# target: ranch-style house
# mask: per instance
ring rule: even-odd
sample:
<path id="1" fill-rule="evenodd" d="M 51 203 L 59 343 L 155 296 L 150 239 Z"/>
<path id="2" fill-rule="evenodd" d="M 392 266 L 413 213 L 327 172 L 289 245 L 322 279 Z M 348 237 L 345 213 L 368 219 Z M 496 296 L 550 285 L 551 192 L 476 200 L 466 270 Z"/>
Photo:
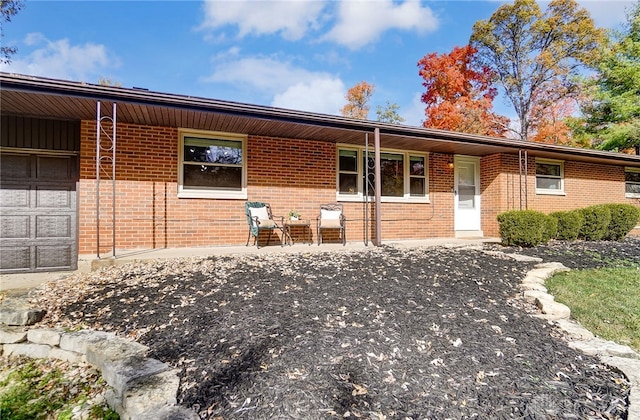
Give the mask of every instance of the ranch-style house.
<path id="1" fill-rule="evenodd" d="M 0 185 L 0 273 L 75 270 L 79 254 L 109 255 L 117 250 L 246 245 L 248 232 L 245 202 L 269 202 L 274 215 L 286 216 L 293 209 L 310 222 L 312 239 L 316 241 L 315 223 L 321 204 L 338 203 L 344 208 L 347 241 L 363 241 L 377 246 L 383 241 L 449 237 L 498 236 L 497 214 L 508 210 L 525 208 L 546 212 L 579 208 L 600 203 L 627 203 L 640 207 L 640 156 L 480 136 L 211 99 L 4 73 L 0 73 L 1 148 Z M 302 240 L 307 232 L 294 231 L 294 240 Z M 323 234 L 323 241 L 340 240 Z M 640 234 L 640 226 L 631 233 Z"/>

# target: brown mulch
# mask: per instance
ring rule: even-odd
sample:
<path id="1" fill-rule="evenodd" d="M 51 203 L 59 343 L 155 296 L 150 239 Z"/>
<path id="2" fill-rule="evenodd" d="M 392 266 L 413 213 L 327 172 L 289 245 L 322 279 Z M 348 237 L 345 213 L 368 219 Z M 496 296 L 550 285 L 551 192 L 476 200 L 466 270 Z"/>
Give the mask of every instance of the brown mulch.
<path id="1" fill-rule="evenodd" d="M 516 418 L 531 419 L 564 418 L 626 418 L 629 384 L 622 373 L 568 347 L 560 331 L 546 321 L 530 316 L 536 310 L 517 298 L 519 282 L 535 263 L 521 262 L 479 249 L 419 248 L 411 249 L 384 247 L 362 251 L 298 254 L 253 255 L 179 259 L 150 263 L 138 263 L 68 278 L 34 291 L 33 302 L 49 305 L 45 321 L 52 325 L 82 326 L 113 331 L 150 346 L 150 355 L 180 370 L 179 403 L 196 411 L 203 418 L 235 418 L 258 419 L 287 418 L 319 419 L 330 418 L 412 419 L 425 418 Z M 628 240 L 619 247 L 626 259 L 640 263 L 640 240 Z M 586 254 L 572 253 L 573 262 L 594 259 L 595 251 Z M 600 244 L 597 259 L 605 260 L 612 246 Z M 525 251 L 546 258 L 545 250 Z"/>

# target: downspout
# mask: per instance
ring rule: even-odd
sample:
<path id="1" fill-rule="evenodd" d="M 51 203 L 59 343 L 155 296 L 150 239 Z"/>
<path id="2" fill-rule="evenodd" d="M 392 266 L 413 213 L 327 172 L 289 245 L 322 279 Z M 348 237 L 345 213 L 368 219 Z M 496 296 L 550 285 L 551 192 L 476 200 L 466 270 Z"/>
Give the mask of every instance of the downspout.
<path id="1" fill-rule="evenodd" d="M 381 178 L 380 155 L 380 130 L 376 126 L 374 134 L 375 160 L 375 209 L 376 235 L 374 244 L 377 246 L 381 246 L 382 241 L 381 240 L 382 233 L 381 222 Z"/>

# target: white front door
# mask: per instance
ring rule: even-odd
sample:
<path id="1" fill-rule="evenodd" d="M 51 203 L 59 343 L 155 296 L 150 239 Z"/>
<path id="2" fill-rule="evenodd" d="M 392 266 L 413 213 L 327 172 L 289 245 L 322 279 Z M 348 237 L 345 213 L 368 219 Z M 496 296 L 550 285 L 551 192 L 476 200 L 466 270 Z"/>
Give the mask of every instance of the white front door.
<path id="1" fill-rule="evenodd" d="M 473 157 L 456 156 L 454 159 L 454 191 L 455 225 L 456 235 L 464 235 L 465 231 L 469 234 L 478 235 L 482 235 L 481 227 L 480 186 L 480 159 Z"/>

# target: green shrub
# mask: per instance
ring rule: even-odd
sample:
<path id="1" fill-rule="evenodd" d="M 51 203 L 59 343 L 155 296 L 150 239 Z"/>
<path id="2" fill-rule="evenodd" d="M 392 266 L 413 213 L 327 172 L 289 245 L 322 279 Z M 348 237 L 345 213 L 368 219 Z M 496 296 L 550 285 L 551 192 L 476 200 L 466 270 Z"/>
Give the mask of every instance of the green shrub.
<path id="1" fill-rule="evenodd" d="M 606 234 L 603 239 L 619 241 L 625 238 L 628 233 L 636 226 L 640 218 L 640 209 L 630 204 L 608 204 L 607 206 L 610 212 L 611 220 L 608 226 Z"/>
<path id="2" fill-rule="evenodd" d="M 584 240 L 593 241 L 601 240 L 605 237 L 611 218 L 611 213 L 607 205 L 594 205 L 580 210 L 584 217 L 584 221 L 580 231 L 579 237 Z"/>
<path id="3" fill-rule="evenodd" d="M 558 222 L 558 228 L 556 238 L 562 240 L 573 241 L 577 239 L 584 221 L 584 214 L 579 210 L 574 210 L 570 211 L 563 211 L 551 213 L 550 216 L 554 217 Z"/>
<path id="4" fill-rule="evenodd" d="M 549 217 L 540 212 L 529 210 L 516 210 L 506 212 L 498 215 L 499 230 L 503 245 L 511 246 L 520 246 L 529 247 L 539 245 L 546 242 L 550 229 L 550 224 L 547 220 Z"/>
<path id="5" fill-rule="evenodd" d="M 558 228 L 558 219 L 549 215 L 545 216 L 545 222 L 543 233 L 543 243 L 546 243 L 553 239 L 557 238 Z"/>

